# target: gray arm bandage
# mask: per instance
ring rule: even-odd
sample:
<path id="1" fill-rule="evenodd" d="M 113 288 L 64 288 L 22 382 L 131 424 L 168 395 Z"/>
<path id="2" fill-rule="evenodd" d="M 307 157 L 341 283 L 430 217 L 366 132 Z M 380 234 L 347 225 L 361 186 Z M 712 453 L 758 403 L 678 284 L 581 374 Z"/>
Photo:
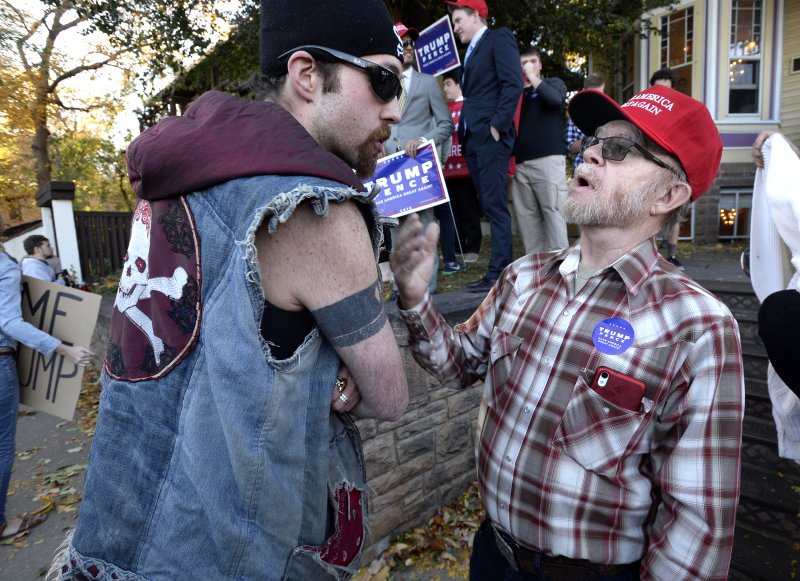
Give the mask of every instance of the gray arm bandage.
<path id="1" fill-rule="evenodd" d="M 346 297 L 334 303 L 311 312 L 322 333 L 334 347 L 342 347 L 354 345 L 378 333 L 383 327 L 387 320 L 379 294 L 377 282 L 364 289 Z"/>

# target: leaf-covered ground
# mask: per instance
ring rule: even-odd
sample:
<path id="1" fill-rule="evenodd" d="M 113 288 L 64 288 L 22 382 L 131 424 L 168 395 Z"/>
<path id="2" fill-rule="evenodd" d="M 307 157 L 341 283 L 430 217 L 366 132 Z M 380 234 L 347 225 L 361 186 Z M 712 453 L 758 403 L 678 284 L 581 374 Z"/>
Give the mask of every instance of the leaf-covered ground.
<path id="1" fill-rule="evenodd" d="M 65 448 L 66 456 L 60 460 L 54 460 L 53 450 L 49 448 L 46 437 L 39 446 L 16 450 L 14 471 L 16 478 L 12 478 L 12 485 L 8 492 L 9 496 L 20 494 L 31 500 L 36 508 L 28 511 L 26 515 L 46 515 L 52 512 L 76 514 L 81 500 L 82 476 L 86 468 L 85 456 L 95 427 L 100 389 L 98 369 L 88 365 L 84 371 L 82 389 L 79 399 L 75 422 L 61 421 L 56 426 L 57 430 L 52 439 L 58 439 Z M 0 545 L 9 545 L 21 550 L 29 544 L 30 532 L 26 531 L 1 541 Z M 38 412 L 24 406 L 19 413 L 20 417 L 35 416 Z M 82 432 L 86 437 L 75 435 L 78 431 Z M 73 455 L 75 460 L 68 461 Z M 8 558 L 14 558 L 12 553 Z"/>
<path id="2" fill-rule="evenodd" d="M 384 581 L 404 579 L 434 580 L 468 579 L 469 560 L 474 534 L 485 515 L 483 506 L 477 491 L 477 482 L 473 482 L 467 491 L 449 506 L 442 508 L 424 525 L 400 534 L 393 539 L 388 549 L 372 562 L 364 567 L 355 578 L 356 581 Z"/>

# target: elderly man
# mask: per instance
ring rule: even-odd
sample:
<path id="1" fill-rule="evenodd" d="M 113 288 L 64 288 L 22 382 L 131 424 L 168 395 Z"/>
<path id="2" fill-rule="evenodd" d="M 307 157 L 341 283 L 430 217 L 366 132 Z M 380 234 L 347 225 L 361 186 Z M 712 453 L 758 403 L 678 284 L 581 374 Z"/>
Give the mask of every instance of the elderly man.
<path id="1" fill-rule="evenodd" d="M 506 570 L 519 569 L 513 579 L 725 579 L 728 571 L 738 497 L 743 393 L 741 350 L 736 322 L 722 303 L 658 255 L 654 235 L 670 227 L 711 184 L 721 163 L 722 141 L 705 105 L 674 90 L 653 86 L 620 106 L 600 92 L 588 89 L 573 97 L 569 107 L 572 119 L 587 136 L 583 144 L 584 162 L 578 169 L 563 209 L 567 221 L 580 225 L 580 241 L 566 250 L 524 256 L 506 269 L 475 314 L 465 323 L 451 329 L 437 312 L 425 290 L 437 230 L 410 219 L 391 260 L 416 359 L 448 387 L 463 388 L 482 378 L 484 411 L 478 450 L 478 481 L 488 517 L 475 536 L 470 579 L 503 579 Z"/>
<path id="2" fill-rule="evenodd" d="M 344 579 L 358 569 L 367 519 L 364 462 L 358 431 L 347 413 L 395 421 L 405 410 L 409 396 L 401 356 L 378 291 L 375 259 L 382 226 L 372 198 L 358 179 L 372 175 L 393 123 L 398 123 L 402 46 L 383 0 L 350 0 L 347 11 L 334 1 L 263 0 L 261 16 L 261 75 L 253 81 L 261 100 L 244 100 L 214 91 L 199 97 L 181 118 L 167 118 L 138 137 L 128 148 L 129 173 L 139 200 L 112 321 L 102 380 L 103 392 L 78 523 L 58 567 L 63 579 Z"/>

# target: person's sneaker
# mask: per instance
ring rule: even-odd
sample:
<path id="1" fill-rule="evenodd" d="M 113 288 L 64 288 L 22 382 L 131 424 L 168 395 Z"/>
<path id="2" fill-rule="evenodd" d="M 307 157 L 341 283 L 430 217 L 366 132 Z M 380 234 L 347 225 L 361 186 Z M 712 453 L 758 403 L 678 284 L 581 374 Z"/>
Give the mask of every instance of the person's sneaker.
<path id="1" fill-rule="evenodd" d="M 443 275 L 451 275 L 460 271 L 463 268 L 456 262 L 448 262 L 444 264 L 442 271 Z"/>
<path id="2" fill-rule="evenodd" d="M 477 261 L 479 257 L 479 253 L 469 252 L 471 253 L 466 253 L 464 256 L 464 262 L 467 263 L 473 263 Z"/>
<path id="3" fill-rule="evenodd" d="M 667 261 L 669 262 L 678 268 L 682 270 L 684 270 L 684 268 L 680 261 L 674 255 L 672 256 L 667 257 Z"/>

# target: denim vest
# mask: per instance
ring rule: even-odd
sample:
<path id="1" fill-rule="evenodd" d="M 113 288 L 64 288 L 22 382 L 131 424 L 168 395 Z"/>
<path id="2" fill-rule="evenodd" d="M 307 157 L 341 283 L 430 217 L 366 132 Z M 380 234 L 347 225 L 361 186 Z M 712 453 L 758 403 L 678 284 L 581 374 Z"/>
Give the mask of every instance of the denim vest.
<path id="1" fill-rule="evenodd" d="M 83 501 L 74 534 L 57 565 L 62 579 L 148 579 L 152 580 L 347 579 L 358 569 L 366 519 L 365 473 L 359 433 L 350 418 L 330 411 L 331 394 L 341 359 L 315 327 L 290 359 L 274 360 L 259 331 L 264 301 L 253 238 L 263 220 L 272 234 L 300 202 L 310 203 L 319 217 L 327 216 L 329 204 L 351 199 L 361 203 L 376 251 L 382 234 L 371 196 L 316 177 L 260 176 L 233 180 L 179 199 L 190 209 L 199 242 L 199 325 L 196 339 L 166 372 L 153 379 L 126 381 L 112 378 L 107 353 L 98 421 L 88 467 Z"/>

